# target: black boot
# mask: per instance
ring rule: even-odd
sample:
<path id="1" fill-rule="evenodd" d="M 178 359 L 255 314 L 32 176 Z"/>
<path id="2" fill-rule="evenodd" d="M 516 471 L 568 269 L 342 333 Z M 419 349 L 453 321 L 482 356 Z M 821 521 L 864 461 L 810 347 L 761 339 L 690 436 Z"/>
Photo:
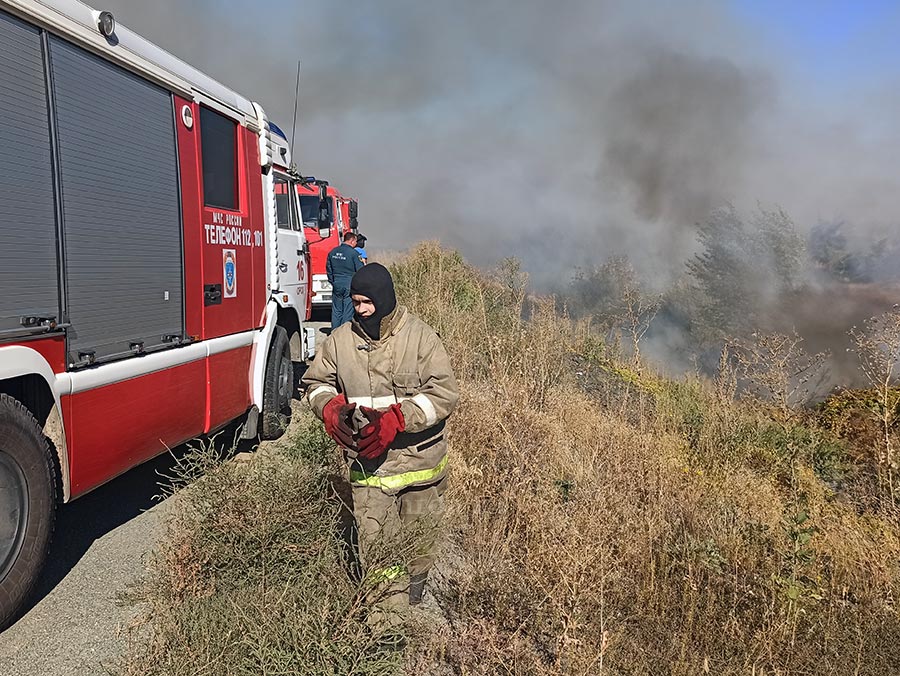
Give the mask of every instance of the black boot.
<path id="1" fill-rule="evenodd" d="M 428 572 L 415 574 L 410 577 L 409 592 L 409 605 L 414 606 L 420 604 L 422 601 L 424 590 L 428 575 Z"/>

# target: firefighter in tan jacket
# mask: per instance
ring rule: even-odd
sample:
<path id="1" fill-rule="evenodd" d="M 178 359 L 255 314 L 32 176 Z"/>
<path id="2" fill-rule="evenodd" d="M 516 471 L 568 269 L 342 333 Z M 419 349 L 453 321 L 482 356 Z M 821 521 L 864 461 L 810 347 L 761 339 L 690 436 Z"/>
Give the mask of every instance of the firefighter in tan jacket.
<path id="1" fill-rule="evenodd" d="M 312 411 L 324 422 L 327 433 L 344 449 L 348 461 L 354 513 L 358 532 L 361 560 L 367 567 L 366 546 L 381 535 L 393 536 L 404 526 L 418 522 L 434 528 L 443 511 L 442 497 L 447 483 L 447 445 L 444 423 L 457 404 L 459 390 L 446 352 L 436 332 L 397 303 L 389 270 L 373 262 L 355 273 L 350 288 L 355 314 L 352 322 L 336 328 L 324 343 L 303 379 Z M 427 574 L 433 561 L 432 540 L 418 558 L 372 573 L 392 586 L 392 606 L 420 603 Z"/>

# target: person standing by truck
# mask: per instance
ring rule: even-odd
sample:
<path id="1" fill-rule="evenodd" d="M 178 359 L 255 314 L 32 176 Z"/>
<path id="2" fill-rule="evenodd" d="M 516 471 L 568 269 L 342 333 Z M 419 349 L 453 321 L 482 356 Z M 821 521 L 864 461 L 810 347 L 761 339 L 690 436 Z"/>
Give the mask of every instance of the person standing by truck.
<path id="1" fill-rule="evenodd" d="M 377 606 L 390 612 L 421 601 L 427 576 L 433 562 L 434 533 L 443 511 L 443 496 L 447 483 L 448 462 L 445 423 L 458 402 L 459 390 L 446 352 L 437 332 L 397 302 L 392 279 L 385 266 L 372 262 L 354 275 L 350 290 L 355 313 L 352 323 L 338 328 L 328 337 L 303 379 L 312 411 L 324 422 L 327 433 L 343 448 L 349 467 L 353 512 L 357 527 L 360 558 L 369 578 L 385 592 Z M 414 561 L 383 561 L 386 567 L 367 559 L 380 537 L 395 537 L 405 527 L 423 527 L 425 538 Z"/>
<path id="2" fill-rule="evenodd" d="M 351 232 L 346 232 L 343 237 L 343 243 L 329 252 L 326 265 L 327 278 L 332 287 L 332 313 L 331 326 L 332 330 L 352 320 L 354 311 L 350 296 L 350 283 L 354 275 L 364 264 L 356 248 L 357 236 Z"/>
<path id="3" fill-rule="evenodd" d="M 357 232 L 357 243 L 355 247 L 360 256 L 360 257 L 364 264 L 368 262 L 368 258 L 366 248 L 365 250 L 367 239 L 363 234 Z"/>

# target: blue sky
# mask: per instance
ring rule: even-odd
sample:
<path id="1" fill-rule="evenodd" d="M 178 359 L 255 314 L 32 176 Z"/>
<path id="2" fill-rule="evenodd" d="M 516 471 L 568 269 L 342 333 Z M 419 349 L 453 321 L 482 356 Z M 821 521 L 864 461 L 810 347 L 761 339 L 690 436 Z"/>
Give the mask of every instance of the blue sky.
<path id="1" fill-rule="evenodd" d="M 787 72 L 808 80 L 820 90 L 836 92 L 861 86 L 876 86 L 881 82 L 895 82 L 900 80 L 900 41 L 896 38 L 900 30 L 900 3 L 889 0 L 866 0 L 858 2 L 847 0 L 802 1 L 794 2 L 782 0 L 732 0 L 739 18 L 747 21 L 750 29 L 758 31 L 763 45 L 771 44 L 783 58 L 782 63 Z"/>

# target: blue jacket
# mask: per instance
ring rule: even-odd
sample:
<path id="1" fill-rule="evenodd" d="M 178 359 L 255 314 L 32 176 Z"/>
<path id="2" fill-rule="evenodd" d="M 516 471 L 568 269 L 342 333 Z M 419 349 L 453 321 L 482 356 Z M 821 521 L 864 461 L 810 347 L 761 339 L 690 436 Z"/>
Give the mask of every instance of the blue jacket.
<path id="1" fill-rule="evenodd" d="M 361 269 L 364 265 L 356 249 L 345 243 L 343 243 L 330 251 L 327 258 L 326 268 L 328 280 L 333 286 L 348 287 L 353 276 L 357 270 Z"/>

